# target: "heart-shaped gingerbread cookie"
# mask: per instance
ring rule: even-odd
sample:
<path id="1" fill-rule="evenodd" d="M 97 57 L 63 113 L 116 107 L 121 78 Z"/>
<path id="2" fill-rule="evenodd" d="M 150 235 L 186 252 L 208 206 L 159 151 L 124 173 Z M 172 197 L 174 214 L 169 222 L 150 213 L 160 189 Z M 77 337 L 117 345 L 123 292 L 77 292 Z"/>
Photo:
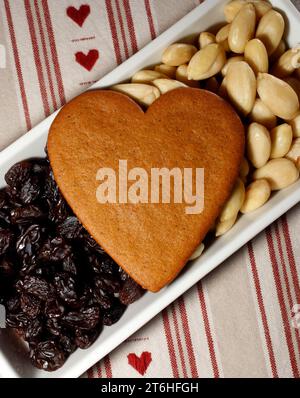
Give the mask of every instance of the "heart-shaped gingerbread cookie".
<path id="1" fill-rule="evenodd" d="M 228 197 L 237 178 L 244 151 L 244 129 L 240 120 L 230 105 L 217 96 L 204 90 L 181 88 L 161 96 L 145 113 L 134 101 L 121 94 L 110 91 L 90 91 L 74 99 L 61 110 L 51 127 L 48 140 L 48 152 L 55 179 L 62 193 L 74 212 L 91 235 L 124 270 L 144 288 L 154 292 L 159 290 L 174 279 L 184 266 L 195 249 L 203 239 L 213 224 Z M 193 170 L 204 169 L 204 210 L 198 214 L 187 214 L 187 203 L 174 203 L 175 179 L 170 188 L 170 203 L 154 203 L 150 192 L 152 171 L 161 168 L 183 170 Z M 127 184 L 128 191 L 135 184 L 146 181 L 149 203 L 125 203 L 124 188 Z M 107 189 L 118 202 L 114 203 L 99 203 L 98 191 L 101 184 L 114 181 L 107 176 L 106 181 L 99 169 L 115 171 L 115 186 Z M 127 161 L 128 179 L 119 180 L 119 170 L 120 160 Z M 132 169 L 141 171 L 141 176 L 134 181 Z M 195 193 L 196 181 L 194 177 L 191 188 Z M 160 179 L 159 190 L 164 188 Z M 136 191 L 141 194 L 141 185 Z"/>

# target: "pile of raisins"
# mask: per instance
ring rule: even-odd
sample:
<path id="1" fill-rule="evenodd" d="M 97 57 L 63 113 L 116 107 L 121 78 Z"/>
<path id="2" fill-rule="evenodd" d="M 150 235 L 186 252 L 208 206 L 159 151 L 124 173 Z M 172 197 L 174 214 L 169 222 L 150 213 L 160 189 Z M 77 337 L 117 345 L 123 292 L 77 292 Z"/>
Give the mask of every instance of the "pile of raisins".
<path id="1" fill-rule="evenodd" d="M 0 191 L 0 304 L 5 305 L 7 316 L 7 326 L 12 329 L 28 343 L 31 361 L 37 368 L 49 371 L 57 370 L 77 348 L 86 349 L 96 341 L 103 327 L 112 325 L 120 319 L 128 305 L 140 298 L 144 292 L 103 250 L 86 231 L 74 215 L 61 194 L 54 179 L 48 159 L 30 159 L 16 164 L 5 175 L 7 186 Z"/>

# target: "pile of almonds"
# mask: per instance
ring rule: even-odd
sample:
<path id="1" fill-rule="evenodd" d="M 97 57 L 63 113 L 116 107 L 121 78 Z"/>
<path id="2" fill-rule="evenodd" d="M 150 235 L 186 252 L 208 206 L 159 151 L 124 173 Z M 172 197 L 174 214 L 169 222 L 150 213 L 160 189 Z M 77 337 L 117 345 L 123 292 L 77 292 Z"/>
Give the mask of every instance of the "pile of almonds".
<path id="1" fill-rule="evenodd" d="M 216 236 L 224 235 L 235 223 L 240 212 L 244 214 L 258 209 L 268 201 L 272 192 L 285 188 L 298 181 L 300 166 L 300 46 L 288 50 L 284 37 L 286 27 L 284 17 L 266 0 L 233 0 L 225 6 L 224 12 L 227 23 L 216 32 L 201 32 L 198 42 L 200 50 L 193 44 L 177 43 L 170 46 L 164 51 L 161 64 L 156 66 L 151 70 L 143 70 L 133 75 L 131 83 L 115 85 L 113 89 L 126 94 L 145 106 L 149 106 L 162 94 L 179 87 L 193 87 L 204 88 L 217 94 L 232 104 L 241 117 L 246 128 L 247 140 L 246 152 L 237 183 L 214 228 Z"/>

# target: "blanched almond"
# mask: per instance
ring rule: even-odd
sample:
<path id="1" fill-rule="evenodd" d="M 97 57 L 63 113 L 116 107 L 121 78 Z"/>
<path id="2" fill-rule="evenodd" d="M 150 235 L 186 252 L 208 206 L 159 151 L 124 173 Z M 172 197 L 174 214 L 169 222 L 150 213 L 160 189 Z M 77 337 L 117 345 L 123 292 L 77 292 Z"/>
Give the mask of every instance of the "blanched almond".
<path id="1" fill-rule="evenodd" d="M 242 56 L 234 56 L 230 58 L 229 58 L 224 66 L 221 71 L 223 76 L 226 76 L 228 69 L 232 63 L 244 61 L 244 57 Z"/>
<path id="2" fill-rule="evenodd" d="M 216 43 L 216 39 L 215 35 L 209 32 L 202 32 L 199 37 L 199 46 L 201 50 L 203 48 L 210 44 Z"/>
<path id="3" fill-rule="evenodd" d="M 227 221 L 237 217 L 238 214 L 243 204 L 245 197 L 245 188 L 244 184 L 241 179 L 238 179 L 236 183 L 230 198 L 229 199 L 225 205 L 223 209 L 219 218 L 221 222 Z"/>
<path id="4" fill-rule="evenodd" d="M 188 86 L 198 88 L 199 86 L 199 82 L 195 80 L 189 80 L 188 77 L 188 65 L 185 64 L 178 67 L 176 71 L 176 80 L 181 82 L 187 85 Z"/>
<path id="5" fill-rule="evenodd" d="M 229 47 L 232 52 L 240 54 L 244 53 L 247 42 L 253 38 L 255 32 L 256 20 L 256 14 L 255 9 L 253 5 L 249 3 L 242 7 L 241 9 L 232 22 L 230 28 L 228 38 Z"/>
<path id="6" fill-rule="evenodd" d="M 176 71 L 177 67 L 173 66 L 166 65 L 164 64 L 159 64 L 161 65 L 156 65 L 154 69 L 155 71 L 167 76 L 172 79 L 174 79 L 176 75 Z"/>
<path id="7" fill-rule="evenodd" d="M 227 3 L 224 9 L 225 17 L 227 22 L 232 22 L 235 17 L 242 7 L 247 3 L 251 3 L 255 6 L 257 19 L 259 19 L 272 8 L 272 6 L 268 1 L 262 0 L 234 0 L 228 3 Z"/>
<path id="8" fill-rule="evenodd" d="M 292 127 L 288 124 L 285 123 L 278 126 L 273 129 L 272 128 L 271 135 L 272 147 L 271 152 L 271 156 L 270 156 L 272 159 L 284 157 L 288 152 L 290 149 L 292 142 L 293 138 L 293 134 Z"/>
<path id="9" fill-rule="evenodd" d="M 297 181 L 299 177 L 299 172 L 297 168 L 291 160 L 284 158 L 278 159 L 273 159 L 269 161 L 266 165 L 261 168 L 256 170 L 253 175 L 254 180 L 262 179 L 266 179 L 269 183 L 272 190 L 278 190 L 283 189 L 289 186 Z"/>
<path id="10" fill-rule="evenodd" d="M 241 212 L 244 214 L 254 211 L 263 206 L 269 199 L 271 195 L 271 188 L 267 180 L 263 179 L 255 181 L 246 188 L 245 200 L 241 209 Z"/>
<path id="11" fill-rule="evenodd" d="M 229 231 L 235 224 L 237 219 L 237 215 L 231 219 L 224 221 L 219 221 L 216 226 L 215 236 L 218 237 L 219 237 L 223 235 Z"/>
<path id="12" fill-rule="evenodd" d="M 191 60 L 188 66 L 188 80 L 202 80 L 207 79 L 215 75 L 221 71 L 226 62 L 226 57 L 224 49 L 221 44 L 210 44 L 205 47 L 196 53 Z"/>
<path id="13" fill-rule="evenodd" d="M 228 24 L 226 25 L 220 29 L 216 35 L 216 42 L 222 45 L 225 51 L 230 51 L 228 40 L 229 33 L 231 24 Z"/>
<path id="14" fill-rule="evenodd" d="M 268 129 L 270 130 L 276 126 L 277 122 L 277 118 L 270 110 L 262 101 L 261 99 L 256 99 L 254 106 L 249 116 L 250 121 L 252 122 L 256 122 L 263 125 L 264 126 Z"/>
<path id="15" fill-rule="evenodd" d="M 190 258 L 189 261 L 191 261 L 195 260 L 201 256 L 205 248 L 205 246 L 203 243 L 199 245 L 199 246 Z"/>
<path id="16" fill-rule="evenodd" d="M 241 9 L 247 2 L 246 0 L 232 0 L 225 5 L 224 10 L 225 18 L 228 23 L 231 23 L 234 19 Z"/>
<path id="17" fill-rule="evenodd" d="M 296 138 L 300 137 L 300 111 L 295 117 L 295 118 L 288 122 L 291 126 L 293 131 L 293 136 Z"/>
<path id="18" fill-rule="evenodd" d="M 259 96 L 269 109 L 277 116 L 283 119 L 290 120 L 295 116 L 299 109 L 299 101 L 297 95 L 290 85 L 283 81 L 269 74 L 263 73 L 259 73 L 257 81 L 257 88 Z"/>
<path id="19" fill-rule="evenodd" d="M 287 158 L 295 163 L 295 164 L 299 171 L 300 169 L 300 138 L 296 138 L 293 142 L 289 152 L 287 153 L 286 158 Z"/>
<path id="20" fill-rule="evenodd" d="M 260 39 L 264 44 L 266 48 L 269 55 L 274 53 L 278 47 L 283 36 L 285 27 L 285 21 L 280 13 L 272 9 L 265 14 L 261 19 L 257 28 L 256 37 Z"/>
<path id="21" fill-rule="evenodd" d="M 284 53 L 273 66 L 271 72 L 274 75 L 280 78 L 283 78 L 288 76 L 292 74 L 296 69 L 296 67 L 300 60 L 300 47 L 299 49 L 295 48 L 296 49 L 291 49 Z"/>
<path id="22" fill-rule="evenodd" d="M 127 95 L 141 104 L 145 106 L 150 106 L 154 101 L 160 97 L 160 91 L 156 87 L 144 84 L 133 83 L 129 84 L 122 84 L 116 85 L 111 87 L 112 90 L 120 92 Z"/>
<path id="23" fill-rule="evenodd" d="M 167 78 L 167 76 L 162 74 L 159 72 L 151 70 L 141 70 L 134 74 L 131 81 L 133 83 L 143 83 L 145 84 L 150 83 L 154 80 L 156 79 Z"/>
<path id="24" fill-rule="evenodd" d="M 179 66 L 183 64 L 188 63 L 193 56 L 197 51 L 197 49 L 195 46 L 188 44 L 181 43 L 177 43 L 170 46 L 166 49 L 165 50 L 162 57 L 162 62 L 170 66 Z"/>
<path id="25" fill-rule="evenodd" d="M 259 168 L 265 165 L 270 158 L 271 150 L 271 140 L 269 131 L 262 125 L 255 123 L 251 123 L 248 129 L 247 136 L 247 154 L 248 158 L 251 162 L 255 168 Z"/>
<path id="26" fill-rule="evenodd" d="M 228 95 L 230 99 L 233 104 L 243 115 L 247 115 L 252 111 L 254 104 L 256 96 L 256 80 L 254 72 L 246 62 L 237 62 L 230 65 L 226 77 L 226 86 Z"/>
<path id="27" fill-rule="evenodd" d="M 261 40 L 257 39 L 253 39 L 248 42 L 245 48 L 245 52 L 244 56 L 246 61 L 251 67 L 255 73 L 256 75 L 260 72 L 267 73 L 269 68 L 269 62 L 267 50 Z"/>
<path id="28" fill-rule="evenodd" d="M 168 92 L 178 88 L 187 87 L 185 84 L 176 80 L 168 79 L 157 79 L 152 82 L 155 87 L 156 87 L 160 90 L 161 94 L 164 94 Z"/>
<path id="29" fill-rule="evenodd" d="M 270 1 L 262 0 L 250 0 L 251 3 L 255 6 L 257 18 L 258 20 L 262 18 L 266 13 L 272 9 L 272 5 L 268 2 Z"/>

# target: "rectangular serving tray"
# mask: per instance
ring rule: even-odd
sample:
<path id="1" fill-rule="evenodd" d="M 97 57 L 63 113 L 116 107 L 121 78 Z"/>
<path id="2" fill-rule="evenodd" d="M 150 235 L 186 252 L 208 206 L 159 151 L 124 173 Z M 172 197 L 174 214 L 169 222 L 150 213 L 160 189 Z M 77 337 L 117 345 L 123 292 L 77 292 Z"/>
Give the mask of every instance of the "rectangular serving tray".
<path id="1" fill-rule="evenodd" d="M 110 328 L 106 327 L 97 341 L 91 348 L 85 351 L 77 350 L 69 359 L 63 368 L 53 373 L 48 373 L 36 369 L 31 365 L 26 352 L 26 346 L 14 337 L 9 331 L 0 329 L 0 377 L 55 378 L 73 378 L 78 377 L 115 348 L 160 312 L 166 307 L 229 257 L 247 242 L 300 201 L 300 180 L 292 186 L 275 194 L 265 206 L 251 214 L 242 216 L 232 230 L 224 236 L 216 240 L 204 253 L 201 258 L 187 265 L 183 273 L 171 284 L 157 294 L 148 293 L 136 303 L 130 306 L 120 321 Z M 139 70 L 160 62 L 163 50 L 169 45 L 191 35 L 208 29 L 212 26 L 224 21 L 223 7 L 229 0 L 207 0 L 139 52 L 95 84 L 92 88 L 105 88 L 129 79 L 133 74 Z M 49 128 L 55 117 L 55 113 L 0 153 L 0 187 L 5 186 L 4 177 L 5 173 L 14 163 L 30 157 L 43 156 Z M 300 13 L 289 0 L 272 0 L 273 5 L 282 11 L 288 20 L 287 41 L 290 46 L 297 45 L 300 37 Z"/>

